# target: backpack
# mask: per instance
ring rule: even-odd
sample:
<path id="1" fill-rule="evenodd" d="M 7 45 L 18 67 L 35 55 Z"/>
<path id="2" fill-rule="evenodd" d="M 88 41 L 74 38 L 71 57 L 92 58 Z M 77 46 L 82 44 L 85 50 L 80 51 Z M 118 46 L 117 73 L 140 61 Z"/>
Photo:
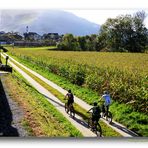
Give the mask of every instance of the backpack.
<path id="1" fill-rule="evenodd" d="M 68 93 L 68 98 L 70 101 L 70 102 L 74 103 L 74 97 L 72 93 Z"/>
<path id="2" fill-rule="evenodd" d="M 94 106 L 96 107 L 93 107 L 93 112 L 91 113 L 95 116 L 100 116 L 100 112 L 101 112 L 100 108 L 98 106 Z"/>

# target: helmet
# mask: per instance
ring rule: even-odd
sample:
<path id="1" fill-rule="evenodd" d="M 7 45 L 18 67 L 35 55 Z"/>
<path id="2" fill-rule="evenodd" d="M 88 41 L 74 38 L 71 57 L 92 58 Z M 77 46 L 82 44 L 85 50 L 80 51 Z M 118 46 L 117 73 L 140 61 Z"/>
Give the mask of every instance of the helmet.
<path id="1" fill-rule="evenodd" d="M 71 90 L 68 90 L 69 93 L 71 93 Z"/>
<path id="2" fill-rule="evenodd" d="M 108 94 L 108 91 L 104 91 L 104 94 Z"/>
<path id="3" fill-rule="evenodd" d="M 92 103 L 95 105 L 93 106 L 97 106 L 97 102 Z"/>

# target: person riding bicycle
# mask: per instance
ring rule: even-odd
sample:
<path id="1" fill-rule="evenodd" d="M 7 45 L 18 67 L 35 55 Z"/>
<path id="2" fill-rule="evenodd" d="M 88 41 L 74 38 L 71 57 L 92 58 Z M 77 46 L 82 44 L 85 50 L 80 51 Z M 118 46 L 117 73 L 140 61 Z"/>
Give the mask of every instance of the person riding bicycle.
<path id="1" fill-rule="evenodd" d="M 69 99 L 68 100 L 67 102 L 68 108 L 71 104 L 72 106 L 74 102 L 74 97 L 72 92 L 70 91 L 72 90 L 68 90 L 68 92 L 65 96 L 65 98 Z"/>
<path id="2" fill-rule="evenodd" d="M 109 107 L 111 103 L 110 93 L 109 95 L 108 91 L 104 91 L 104 94 L 102 96 L 99 100 L 101 102 L 101 106 L 104 117 L 107 113 L 108 116 Z"/>
<path id="3" fill-rule="evenodd" d="M 94 123 L 96 121 L 97 124 L 101 116 L 100 113 L 101 115 L 101 110 L 99 106 L 98 107 L 97 102 L 94 102 L 93 107 L 89 110 L 86 112 L 90 112 L 92 109 L 92 115 L 91 120 L 92 118 L 92 123 Z"/>

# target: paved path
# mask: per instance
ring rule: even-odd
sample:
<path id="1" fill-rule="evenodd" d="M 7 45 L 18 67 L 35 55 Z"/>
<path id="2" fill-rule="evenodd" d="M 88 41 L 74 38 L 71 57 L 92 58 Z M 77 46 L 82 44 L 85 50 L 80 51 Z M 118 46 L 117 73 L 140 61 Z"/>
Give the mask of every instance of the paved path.
<path id="1" fill-rule="evenodd" d="M 119 133 L 123 136 L 125 137 L 129 137 L 138 136 L 137 134 L 130 130 L 129 130 L 123 125 L 113 120 L 113 122 L 114 123 L 110 124 L 103 119 L 100 119 L 104 122 L 109 126 Z M 15 62 L 21 66 L 25 69 L 27 70 L 33 74 L 37 77 L 39 78 L 46 83 L 52 87 L 57 90 L 64 95 L 68 92 L 62 88 L 51 81 L 45 78 L 39 74 L 25 66 L 18 62 L 14 59 L 10 57 L 11 60 Z M 75 101 L 75 103 L 79 104 L 81 107 L 87 110 L 89 110 L 92 106 L 88 104 L 79 98 L 75 96 L 74 95 Z M 5 55 L 7 55 L 6 53 Z"/>
<path id="2" fill-rule="evenodd" d="M 0 76 L 8 74 L 8 72 L 2 71 L 0 71 Z"/>
<path id="3" fill-rule="evenodd" d="M 65 111 L 64 103 L 63 103 L 57 98 L 53 95 L 46 89 L 33 79 L 31 77 L 18 67 L 16 65 L 9 61 L 9 62 L 14 69 L 18 71 L 21 75 L 23 75 L 25 79 L 27 79 L 32 86 L 47 98 L 48 101 L 55 106 L 57 110 L 61 112 L 77 129 L 84 135 L 82 136 L 89 137 L 96 137 L 96 136 L 91 130 L 87 128 L 87 123 L 83 121 L 81 117 L 77 115 L 76 114 L 74 119 L 69 116 Z"/>

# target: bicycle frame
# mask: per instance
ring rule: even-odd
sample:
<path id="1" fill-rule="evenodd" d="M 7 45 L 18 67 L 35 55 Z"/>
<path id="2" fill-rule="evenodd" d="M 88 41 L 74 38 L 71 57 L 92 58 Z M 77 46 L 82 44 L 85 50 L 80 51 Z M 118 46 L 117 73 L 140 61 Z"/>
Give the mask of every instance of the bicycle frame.
<path id="1" fill-rule="evenodd" d="M 71 103 L 68 107 L 68 103 L 65 103 L 65 110 L 68 114 L 70 110 L 70 115 L 74 117 L 75 115 L 75 113 L 73 105 Z"/>
<path id="2" fill-rule="evenodd" d="M 98 122 L 96 121 L 92 121 L 92 115 L 88 120 L 88 127 L 92 128 L 91 129 L 96 135 L 101 137 L 102 135 L 102 131 L 101 127 L 99 123 L 99 120 Z M 99 133 L 99 134 L 98 135 L 98 133 Z"/>

